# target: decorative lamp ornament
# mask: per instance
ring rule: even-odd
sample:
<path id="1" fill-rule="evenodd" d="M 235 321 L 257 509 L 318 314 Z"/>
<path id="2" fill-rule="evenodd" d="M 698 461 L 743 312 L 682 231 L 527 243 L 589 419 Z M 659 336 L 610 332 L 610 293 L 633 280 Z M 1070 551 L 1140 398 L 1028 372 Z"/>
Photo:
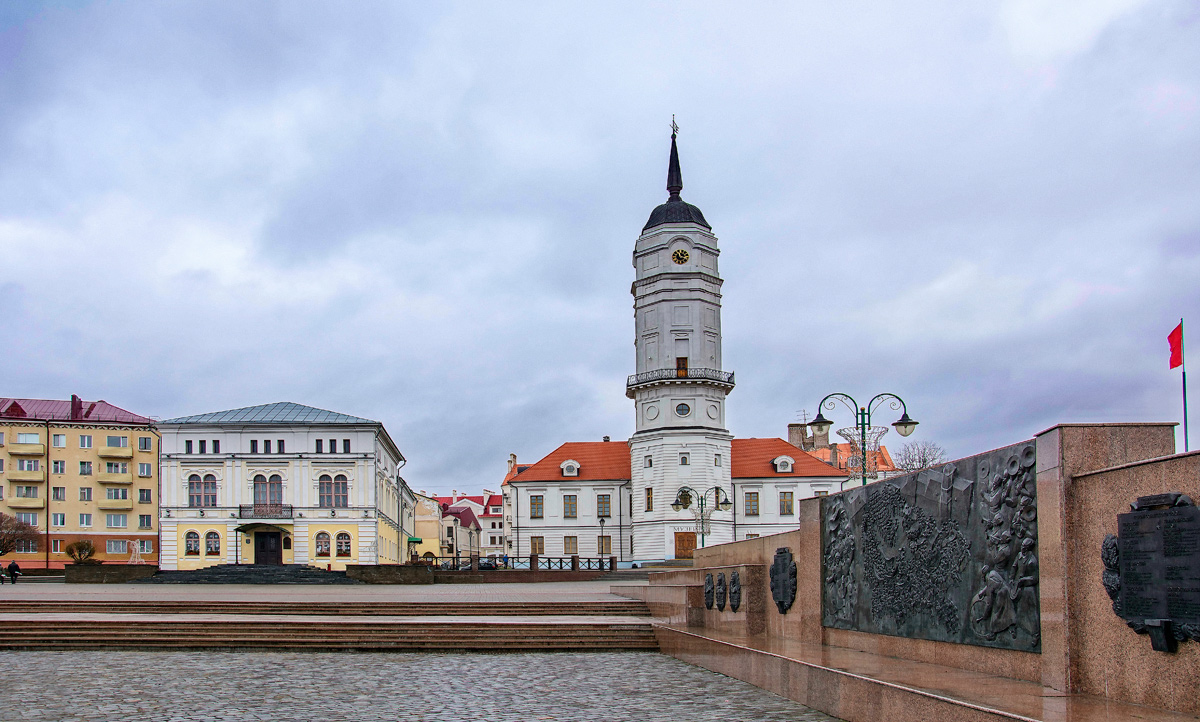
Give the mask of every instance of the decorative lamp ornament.
<path id="1" fill-rule="evenodd" d="M 901 437 L 909 437 L 914 431 L 919 422 L 911 419 L 905 411 L 900 419 L 892 424 Z"/>
<path id="2" fill-rule="evenodd" d="M 815 434 L 820 435 L 828 434 L 833 424 L 832 422 L 826 419 L 819 410 L 817 416 L 807 425 L 812 429 Z"/>

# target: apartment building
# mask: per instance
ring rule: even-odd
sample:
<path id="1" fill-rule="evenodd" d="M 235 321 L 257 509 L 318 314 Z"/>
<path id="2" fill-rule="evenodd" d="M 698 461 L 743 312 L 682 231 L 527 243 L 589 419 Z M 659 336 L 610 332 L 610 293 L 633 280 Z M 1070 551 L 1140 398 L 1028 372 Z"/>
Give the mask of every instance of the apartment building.
<path id="1" fill-rule="evenodd" d="M 74 395 L 68 400 L 0 398 L 0 511 L 32 525 L 43 534 L 39 540 L 20 543 L 14 553 L 0 557 L 0 565 L 14 558 L 22 568 L 60 568 L 71 561 L 65 550 L 74 540 L 91 539 L 100 561 L 158 564 L 159 437 L 151 420 L 102 401 L 85 401 Z"/>

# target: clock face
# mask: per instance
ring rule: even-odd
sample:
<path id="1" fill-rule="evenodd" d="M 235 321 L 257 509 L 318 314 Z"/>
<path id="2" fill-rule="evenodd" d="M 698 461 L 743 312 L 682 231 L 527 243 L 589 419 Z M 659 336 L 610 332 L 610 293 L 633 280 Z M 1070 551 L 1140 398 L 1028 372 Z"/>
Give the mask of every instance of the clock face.
<path id="1" fill-rule="evenodd" d="M 687 250 L 682 248 L 675 250 L 672 254 L 672 260 L 677 264 L 681 265 L 687 263 L 690 256 Z"/>
<path id="2" fill-rule="evenodd" d="M 681 403 L 676 406 L 676 411 L 677 415 L 681 417 L 687 417 L 690 413 L 690 408 L 688 404 L 684 403 Z"/>

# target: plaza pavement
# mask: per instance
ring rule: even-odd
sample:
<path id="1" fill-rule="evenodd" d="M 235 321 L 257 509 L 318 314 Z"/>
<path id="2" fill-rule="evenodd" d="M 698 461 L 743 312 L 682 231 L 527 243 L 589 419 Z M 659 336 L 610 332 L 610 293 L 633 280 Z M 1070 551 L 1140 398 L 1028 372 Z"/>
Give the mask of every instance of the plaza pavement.
<path id="1" fill-rule="evenodd" d="M 350 721 L 559 722 L 832 722 L 836 719 L 746 683 L 655 653 L 449 654 L 368 654 L 102 651 L 98 652 L 8 652 L 6 661 L 22 671 L 6 678 L 0 719 L 29 722 L 243 722 L 254 719 L 278 722 Z"/>

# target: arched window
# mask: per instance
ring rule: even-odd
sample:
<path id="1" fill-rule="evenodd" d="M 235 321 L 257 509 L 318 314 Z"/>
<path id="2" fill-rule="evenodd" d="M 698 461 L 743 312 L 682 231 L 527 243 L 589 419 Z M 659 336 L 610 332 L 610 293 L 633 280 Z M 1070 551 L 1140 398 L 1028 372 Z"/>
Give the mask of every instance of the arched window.
<path id="1" fill-rule="evenodd" d="M 323 508 L 331 508 L 333 505 L 333 481 L 330 475 L 324 474 L 319 477 L 319 506 Z"/>
<path id="2" fill-rule="evenodd" d="M 253 480 L 254 492 L 254 505 L 259 506 L 278 506 L 282 504 L 282 481 L 280 475 L 271 475 L 269 481 L 264 475 L 260 474 L 255 476 Z"/>
<path id="3" fill-rule="evenodd" d="M 221 543 L 220 540 L 220 535 L 214 531 L 210 531 L 205 536 L 205 555 L 219 555 Z"/>
<path id="4" fill-rule="evenodd" d="M 347 557 L 351 556 L 351 536 L 345 532 L 339 532 L 336 537 L 336 548 L 338 557 Z"/>
<path id="5" fill-rule="evenodd" d="M 324 532 L 320 532 L 315 536 L 316 548 L 316 557 L 330 557 L 330 537 L 328 533 Z"/>
<path id="6" fill-rule="evenodd" d="M 193 531 L 188 531 L 185 536 L 185 555 L 199 555 L 200 551 L 200 538 L 197 532 Z"/>
<path id="7" fill-rule="evenodd" d="M 201 477 L 197 474 L 191 474 L 188 479 L 188 491 L 189 507 L 199 507 L 203 506 L 203 493 Z"/>
<path id="8" fill-rule="evenodd" d="M 348 506 L 348 484 L 346 476 L 340 474 L 334 477 L 333 488 L 333 506 L 339 508 L 344 508 Z"/>
<path id="9" fill-rule="evenodd" d="M 217 507 L 217 484 L 216 477 L 211 474 L 204 475 L 203 486 L 203 493 L 202 506 L 209 507 Z"/>

